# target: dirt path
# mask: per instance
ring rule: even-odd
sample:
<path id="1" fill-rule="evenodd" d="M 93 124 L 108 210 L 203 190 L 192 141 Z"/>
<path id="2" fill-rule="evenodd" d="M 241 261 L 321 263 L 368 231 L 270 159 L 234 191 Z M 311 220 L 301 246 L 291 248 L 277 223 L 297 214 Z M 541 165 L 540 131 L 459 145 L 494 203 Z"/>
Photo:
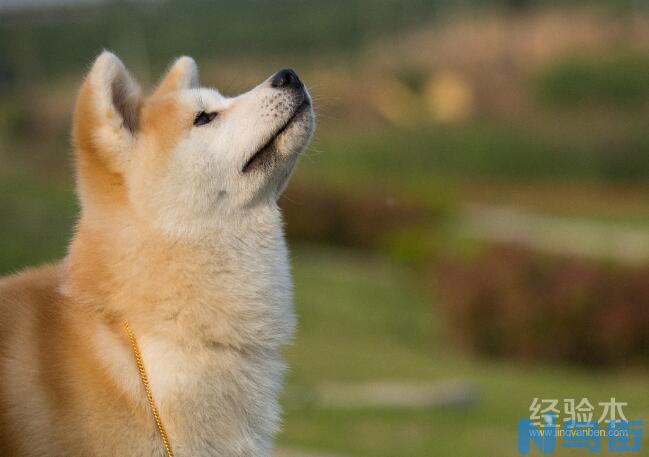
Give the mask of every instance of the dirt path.
<path id="1" fill-rule="evenodd" d="M 545 252 L 576 255 L 616 260 L 625 263 L 641 263 L 649 261 L 649 230 L 617 224 L 542 215 L 524 210 L 505 207 L 495 207 L 479 205 L 467 205 L 461 211 L 458 222 L 460 233 L 471 238 L 488 241 L 520 243 Z"/>

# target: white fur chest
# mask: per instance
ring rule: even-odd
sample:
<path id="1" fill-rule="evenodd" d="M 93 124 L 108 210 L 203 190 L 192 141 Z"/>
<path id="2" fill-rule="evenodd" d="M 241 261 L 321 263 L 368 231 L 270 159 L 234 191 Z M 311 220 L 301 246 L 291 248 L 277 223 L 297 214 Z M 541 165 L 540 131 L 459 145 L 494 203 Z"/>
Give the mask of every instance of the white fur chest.
<path id="1" fill-rule="evenodd" d="M 279 352 L 274 350 L 244 351 L 218 347 L 188 352 L 162 339 L 144 337 L 138 341 L 154 395 L 176 456 L 180 457 L 247 456 L 266 456 L 270 453 L 272 438 L 277 431 L 280 415 L 277 397 L 281 388 L 285 365 Z M 107 340 L 115 337 L 102 332 L 98 337 L 103 345 L 101 356 L 128 396 L 140 405 L 140 410 L 150 414 L 144 390 L 136 368 L 132 352 L 116 341 L 114 345 L 106 346 Z M 160 448 L 161 443 L 157 434 L 151 448 Z"/>
<path id="2" fill-rule="evenodd" d="M 269 456 L 273 437 L 278 428 L 280 411 L 277 400 L 282 383 L 285 366 L 280 353 L 281 346 L 290 340 L 295 325 L 287 253 L 280 231 L 275 237 L 261 236 L 245 239 L 240 238 L 226 249 L 232 255 L 206 248 L 193 265 L 175 265 L 177 275 L 185 275 L 192 281 L 191 293 L 187 301 L 178 293 L 174 302 L 165 297 L 155 314 L 133 315 L 129 320 L 138 340 L 152 389 L 176 455 L 180 457 Z M 127 393 L 146 409 L 146 399 L 130 348 L 114 332 L 104 329 L 96 334 L 101 358 Z"/>
<path id="3" fill-rule="evenodd" d="M 272 438 L 277 430 L 280 413 L 277 401 L 285 366 L 278 351 L 239 351 L 228 348 L 211 348 L 189 354 L 153 341 L 144 346 L 144 357 L 152 362 L 149 366 L 152 388 L 157 394 L 159 407 L 163 416 L 177 456 L 267 456 L 270 451 Z"/>

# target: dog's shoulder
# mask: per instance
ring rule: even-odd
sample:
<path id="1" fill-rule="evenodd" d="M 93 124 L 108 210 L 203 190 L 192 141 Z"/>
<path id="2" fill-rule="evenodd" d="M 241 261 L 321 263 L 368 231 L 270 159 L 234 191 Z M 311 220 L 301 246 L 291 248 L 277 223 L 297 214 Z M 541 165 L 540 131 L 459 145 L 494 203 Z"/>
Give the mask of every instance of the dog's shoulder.
<path id="1" fill-rule="evenodd" d="M 49 347 L 51 342 L 44 341 L 44 330 L 56 319 L 60 312 L 61 295 L 60 290 L 62 264 L 53 264 L 35 268 L 31 268 L 0 279 L 0 455 L 32 455 L 24 447 L 25 440 L 32 440 L 30 449 L 46 449 L 36 442 L 37 433 L 28 433 L 24 425 L 33 420 L 35 429 L 44 424 L 40 418 L 45 413 L 37 413 L 41 405 L 36 405 L 36 399 L 41 398 L 33 387 L 39 378 L 41 362 L 49 356 L 36 349 Z M 38 353 L 43 353 L 43 357 L 34 357 Z"/>
<path id="2" fill-rule="evenodd" d="M 46 311 L 54 304 L 60 302 L 60 288 L 62 273 L 62 264 L 49 264 L 40 267 L 27 269 L 9 276 L 0 278 L 0 335 L 8 335 L 11 329 L 15 327 L 14 323 L 29 314 L 39 311 Z"/>
<path id="3" fill-rule="evenodd" d="M 29 301 L 36 301 L 49 298 L 59 294 L 59 287 L 62 274 L 62 264 L 47 264 L 39 267 L 26 269 L 20 272 L 0 278 L 0 306 L 9 306 L 13 303 Z"/>

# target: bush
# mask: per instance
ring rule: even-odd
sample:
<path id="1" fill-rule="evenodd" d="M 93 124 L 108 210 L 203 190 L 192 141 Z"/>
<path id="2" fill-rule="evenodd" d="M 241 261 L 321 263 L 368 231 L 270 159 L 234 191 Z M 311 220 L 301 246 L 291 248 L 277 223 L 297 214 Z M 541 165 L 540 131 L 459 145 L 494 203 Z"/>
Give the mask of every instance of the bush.
<path id="1" fill-rule="evenodd" d="M 595 106 L 625 108 L 640 108 L 646 106 L 649 96 L 649 82 L 647 78 L 649 71 L 649 56 L 643 55 L 621 55 L 610 58 L 591 58 L 577 57 L 562 61 L 552 67 L 539 78 L 537 90 L 541 100 L 552 105 L 563 106 Z"/>
<path id="2" fill-rule="evenodd" d="M 426 205 L 412 198 L 399 193 L 376 189 L 359 189 L 311 183 L 296 180 L 290 185 L 280 203 L 286 222 L 287 235 L 290 239 L 352 247 L 373 249 L 385 247 L 386 240 L 408 228 L 430 227 L 444 215 L 445 208 Z"/>
<path id="3" fill-rule="evenodd" d="M 477 353 L 522 359 L 567 362 L 591 365 L 609 365 L 648 360 L 649 352 L 649 266 L 636 267 L 604 264 L 588 259 L 540 255 L 524 248 L 508 246 L 492 246 L 471 261 L 446 261 L 439 272 L 442 308 L 447 317 L 453 333 L 465 347 Z"/>

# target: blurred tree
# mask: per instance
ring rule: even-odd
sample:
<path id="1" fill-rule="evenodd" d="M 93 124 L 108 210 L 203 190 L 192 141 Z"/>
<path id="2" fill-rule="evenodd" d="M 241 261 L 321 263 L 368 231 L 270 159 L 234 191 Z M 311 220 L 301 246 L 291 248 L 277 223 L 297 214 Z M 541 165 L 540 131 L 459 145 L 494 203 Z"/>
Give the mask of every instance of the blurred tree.
<path id="1" fill-rule="evenodd" d="M 506 0 L 505 5 L 508 10 L 516 12 L 526 10 L 531 6 L 532 2 L 532 0 Z"/>

